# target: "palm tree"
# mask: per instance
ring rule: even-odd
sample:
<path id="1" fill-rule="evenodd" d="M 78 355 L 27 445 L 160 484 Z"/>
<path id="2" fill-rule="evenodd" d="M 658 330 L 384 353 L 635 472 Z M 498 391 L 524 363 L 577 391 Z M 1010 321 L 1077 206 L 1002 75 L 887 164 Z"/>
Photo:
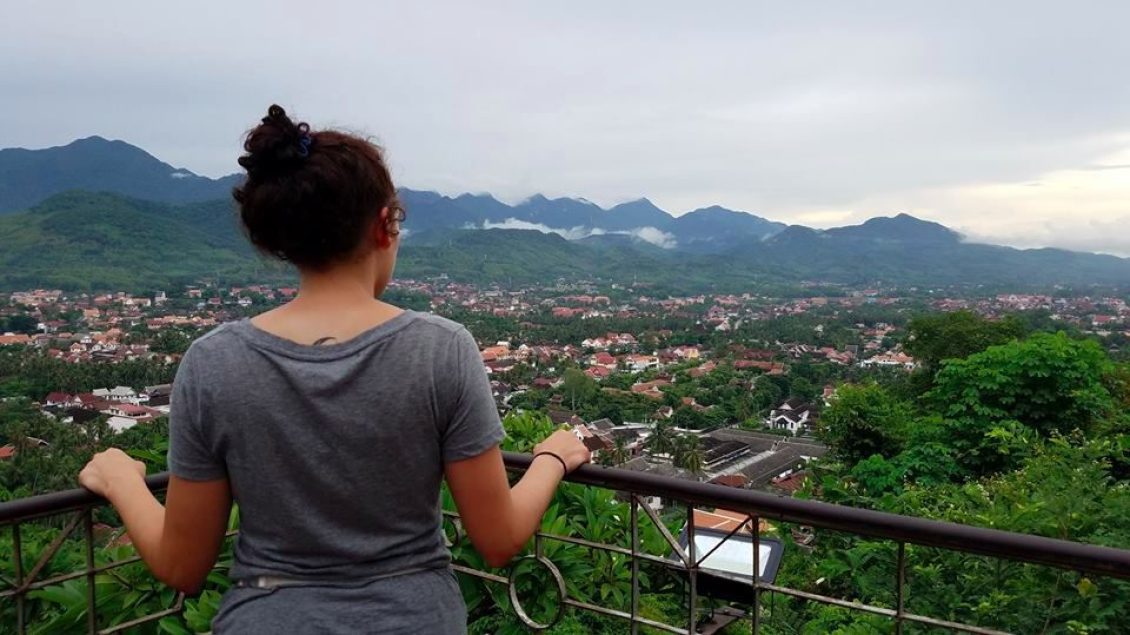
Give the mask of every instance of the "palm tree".
<path id="1" fill-rule="evenodd" d="M 610 450 L 608 452 L 609 459 L 613 465 L 618 465 L 627 462 L 631 457 L 623 438 L 619 437 L 614 439 L 614 447 Z"/>
<path id="2" fill-rule="evenodd" d="M 646 447 L 654 454 L 671 454 L 674 449 L 674 440 L 670 422 L 663 420 L 656 420 L 651 434 L 646 441 Z"/>
<path id="3" fill-rule="evenodd" d="M 698 437 L 690 434 L 684 434 L 675 438 L 673 443 L 674 447 L 672 454 L 674 465 L 696 474 L 701 473 L 705 457 Z"/>

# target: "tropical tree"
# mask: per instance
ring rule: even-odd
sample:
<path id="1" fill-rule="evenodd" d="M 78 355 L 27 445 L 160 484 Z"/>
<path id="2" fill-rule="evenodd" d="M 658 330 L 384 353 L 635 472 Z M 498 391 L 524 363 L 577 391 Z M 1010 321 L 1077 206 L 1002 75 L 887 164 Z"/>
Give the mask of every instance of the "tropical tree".
<path id="1" fill-rule="evenodd" d="M 961 360 L 949 360 L 937 374 L 934 387 L 926 396 L 927 402 L 944 417 L 941 425 L 919 431 L 924 440 L 947 444 L 955 453 L 955 457 L 967 477 L 977 477 L 1015 468 L 1033 450 L 1036 439 L 1074 430 L 1090 433 L 1113 414 L 1120 400 L 1121 384 L 1111 379 L 1118 375 L 1105 352 L 1093 341 L 1069 339 L 1065 334 L 1038 333 L 1025 340 L 992 347 Z"/>
<path id="2" fill-rule="evenodd" d="M 595 381 L 576 368 L 571 368 L 564 371 L 562 388 L 564 397 L 570 403 L 570 407 L 573 411 L 591 399 L 600 391 Z"/>
<path id="3" fill-rule="evenodd" d="M 631 459 L 631 453 L 627 448 L 624 440 L 620 437 L 616 437 L 612 448 L 602 451 L 600 459 L 601 464 L 608 466 L 613 466 L 620 465 Z"/>
<path id="4" fill-rule="evenodd" d="M 672 462 L 675 466 L 689 471 L 696 474 L 701 473 L 705 457 L 699 438 L 695 435 L 689 434 L 682 434 L 674 437 L 672 453 Z"/>
<path id="5" fill-rule="evenodd" d="M 998 320 L 988 320 L 968 310 L 924 315 L 912 319 L 907 327 L 908 334 L 905 344 L 906 351 L 917 359 L 928 372 L 932 373 L 939 368 L 943 360 L 964 358 L 993 346 L 1002 344 L 1024 337 L 1027 329 L 1023 321 L 1011 316 Z"/>
<path id="6" fill-rule="evenodd" d="M 706 417 L 691 406 L 683 405 L 674 410 L 671 420 L 674 426 L 685 429 L 692 429 L 696 430 L 706 427 Z"/>
<path id="7" fill-rule="evenodd" d="M 920 395 L 932 388 L 934 376 L 941 367 L 944 360 L 961 359 L 984 350 L 991 346 L 1003 344 L 1024 337 L 1029 330 L 1027 325 L 1019 319 L 1011 316 L 998 320 L 989 320 L 970 311 L 964 310 L 955 312 L 931 314 L 916 317 L 909 322 L 904 348 L 919 363 L 919 368 L 907 378 L 907 387 L 913 395 Z"/>
<path id="8" fill-rule="evenodd" d="M 668 455 L 672 453 L 674 449 L 674 439 L 675 435 L 670 422 L 663 419 L 657 419 L 653 425 L 651 433 L 645 442 L 645 446 L 651 453 L 656 454 Z"/>
<path id="9" fill-rule="evenodd" d="M 820 417 L 817 430 L 820 437 L 831 446 L 836 457 L 843 461 L 849 468 L 874 454 L 890 458 L 902 450 L 909 422 L 914 414 L 910 404 L 897 399 L 880 386 L 873 384 L 845 385 L 838 390 L 836 397 Z"/>
<path id="10" fill-rule="evenodd" d="M 927 397 L 949 418 L 970 418 L 990 422 L 1015 420 L 1045 435 L 1075 428 L 1086 430 L 1096 421 L 1107 416 L 1115 406 L 1114 398 L 1104 380 L 1115 369 L 1103 349 L 1094 341 L 1069 339 L 1064 333 L 1039 333 L 1025 340 L 993 347 L 962 360 L 951 360 L 938 372 L 934 388 Z"/>

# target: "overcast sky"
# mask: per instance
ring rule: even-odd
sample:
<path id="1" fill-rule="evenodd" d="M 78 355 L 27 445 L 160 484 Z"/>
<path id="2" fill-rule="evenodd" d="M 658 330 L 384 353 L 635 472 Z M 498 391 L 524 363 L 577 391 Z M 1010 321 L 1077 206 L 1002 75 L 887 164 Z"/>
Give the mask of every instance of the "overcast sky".
<path id="1" fill-rule="evenodd" d="M 372 135 L 386 147 L 399 185 L 448 193 L 489 192 L 512 203 L 534 193 L 583 197 L 605 205 L 645 196 L 676 215 L 714 203 L 779 220 L 827 228 L 903 211 L 944 223 L 976 239 L 1021 246 L 1050 245 L 1130 255 L 1130 2 L 707 2 L 269 2 L 18 2 L 6 2 L 0 52 L 0 146 L 47 147 L 94 134 L 133 142 L 171 164 L 213 177 L 236 171 L 240 137 L 274 100 L 313 125 L 343 127 Z"/>

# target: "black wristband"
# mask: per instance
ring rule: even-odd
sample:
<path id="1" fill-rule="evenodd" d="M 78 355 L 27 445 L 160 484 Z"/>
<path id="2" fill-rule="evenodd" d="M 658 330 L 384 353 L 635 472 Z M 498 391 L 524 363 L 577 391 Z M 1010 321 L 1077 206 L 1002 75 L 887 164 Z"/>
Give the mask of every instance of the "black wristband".
<path id="1" fill-rule="evenodd" d="M 534 454 L 533 459 L 535 460 L 540 456 L 544 455 L 553 457 L 554 458 L 561 463 L 564 472 L 563 476 L 568 475 L 569 471 L 568 467 L 566 463 L 562 457 L 555 453 L 550 451 L 541 451 Z"/>

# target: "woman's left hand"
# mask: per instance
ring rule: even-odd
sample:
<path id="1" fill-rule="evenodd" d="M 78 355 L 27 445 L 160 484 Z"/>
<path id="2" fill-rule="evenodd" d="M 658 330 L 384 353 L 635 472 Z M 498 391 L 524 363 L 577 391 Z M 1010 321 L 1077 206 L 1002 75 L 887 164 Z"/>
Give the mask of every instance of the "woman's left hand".
<path id="1" fill-rule="evenodd" d="M 79 481 L 82 486 L 96 494 L 108 498 L 112 486 L 123 479 L 138 478 L 144 478 L 146 471 L 145 464 L 132 458 L 120 449 L 110 448 L 95 455 L 82 470 L 79 475 Z"/>

